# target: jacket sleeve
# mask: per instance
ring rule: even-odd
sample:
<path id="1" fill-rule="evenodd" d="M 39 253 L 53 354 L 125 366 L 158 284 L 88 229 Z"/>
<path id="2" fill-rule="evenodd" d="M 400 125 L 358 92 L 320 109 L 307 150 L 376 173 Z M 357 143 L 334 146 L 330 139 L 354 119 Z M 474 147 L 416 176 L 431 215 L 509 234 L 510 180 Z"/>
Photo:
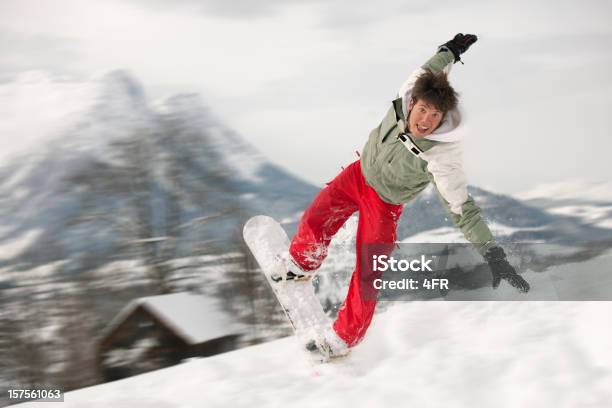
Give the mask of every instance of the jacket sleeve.
<path id="1" fill-rule="evenodd" d="M 451 211 L 448 203 L 438 190 L 440 200 L 451 216 L 455 225 L 459 228 L 467 240 L 474 245 L 482 256 L 487 252 L 489 248 L 496 245 L 495 240 L 487 224 L 481 216 L 481 210 L 476 204 L 472 197 L 468 195 L 468 199 L 463 204 L 461 214 L 457 214 Z"/>
<path id="2" fill-rule="evenodd" d="M 454 57 L 452 53 L 442 46 L 440 53 L 439 51 L 431 57 L 428 61 L 419 68 L 411 73 L 407 80 L 402 84 L 398 92 L 398 96 L 404 98 L 407 92 L 411 89 L 418 78 L 426 70 L 430 70 L 435 73 L 442 72 L 449 74 L 454 62 Z"/>
<path id="3" fill-rule="evenodd" d="M 467 179 L 463 170 L 462 155 L 462 143 L 446 143 L 436 148 L 436 156 L 432 155 L 434 148 L 424 154 L 428 161 L 427 167 L 430 179 L 436 187 L 440 200 L 451 216 L 455 225 L 459 228 L 467 240 L 476 246 L 482 255 L 491 247 L 496 244 L 488 226 L 481 215 L 481 211 L 467 191 Z"/>

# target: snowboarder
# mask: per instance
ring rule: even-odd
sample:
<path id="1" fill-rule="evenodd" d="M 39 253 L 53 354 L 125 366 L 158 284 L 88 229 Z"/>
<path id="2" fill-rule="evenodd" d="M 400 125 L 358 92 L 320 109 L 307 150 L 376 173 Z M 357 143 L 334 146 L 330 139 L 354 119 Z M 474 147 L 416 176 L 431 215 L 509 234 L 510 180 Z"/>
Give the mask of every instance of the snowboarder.
<path id="1" fill-rule="evenodd" d="M 462 166 L 462 118 L 457 106 L 458 96 L 446 78 L 451 68 L 477 39 L 476 35 L 459 33 L 451 40 L 438 47 L 436 54 L 406 80 L 382 121 L 370 134 L 359 159 L 345 169 L 317 195 L 302 217 L 285 261 L 287 271 L 286 280 L 311 277 L 324 260 L 332 237 L 352 214 L 359 211 L 356 266 L 351 278 L 347 296 L 332 327 L 328 329 L 324 345 L 311 343 L 310 347 L 323 347 L 325 352 L 334 356 L 344 355 L 363 338 L 370 324 L 376 305 L 375 297 L 363 296 L 363 275 L 371 273 L 363 260 L 371 259 L 370 244 L 376 244 L 376 254 L 391 253 L 396 239 L 396 229 L 404 204 L 410 201 L 430 183 L 434 183 L 441 199 L 456 225 L 468 240 L 475 245 L 488 263 L 493 275 L 493 288 L 497 287 L 502 279 L 523 293 L 529 291 L 529 285 L 508 262 L 503 249 L 497 245 L 473 198 L 468 195 L 466 178 Z"/>

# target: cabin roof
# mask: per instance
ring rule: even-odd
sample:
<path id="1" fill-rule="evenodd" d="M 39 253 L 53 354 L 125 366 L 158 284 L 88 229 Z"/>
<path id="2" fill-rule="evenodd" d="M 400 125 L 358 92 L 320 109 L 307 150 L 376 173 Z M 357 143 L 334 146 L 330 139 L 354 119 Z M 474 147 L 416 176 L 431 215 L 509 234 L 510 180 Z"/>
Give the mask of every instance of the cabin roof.
<path id="1" fill-rule="evenodd" d="M 133 313 L 137 308 L 141 306 L 172 330 L 190 345 L 197 344 L 225 336 L 238 334 L 241 328 L 239 324 L 220 308 L 216 299 L 201 295 L 184 292 L 172 294 L 144 297 L 133 300 L 114 318 L 104 330 L 102 337 L 103 339 L 111 333 Z"/>

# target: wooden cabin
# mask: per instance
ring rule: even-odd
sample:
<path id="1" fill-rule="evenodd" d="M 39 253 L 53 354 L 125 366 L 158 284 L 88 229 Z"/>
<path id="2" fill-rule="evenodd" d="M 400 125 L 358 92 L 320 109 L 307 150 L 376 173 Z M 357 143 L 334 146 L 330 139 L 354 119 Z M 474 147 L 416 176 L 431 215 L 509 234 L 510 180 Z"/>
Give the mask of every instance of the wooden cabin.
<path id="1" fill-rule="evenodd" d="M 98 345 L 97 358 L 100 371 L 106 382 L 177 364 L 188 358 L 209 356 L 236 349 L 241 327 L 219 308 L 215 299 L 196 294 L 184 293 L 172 294 L 139 298 L 129 303 L 110 323 L 103 331 Z"/>

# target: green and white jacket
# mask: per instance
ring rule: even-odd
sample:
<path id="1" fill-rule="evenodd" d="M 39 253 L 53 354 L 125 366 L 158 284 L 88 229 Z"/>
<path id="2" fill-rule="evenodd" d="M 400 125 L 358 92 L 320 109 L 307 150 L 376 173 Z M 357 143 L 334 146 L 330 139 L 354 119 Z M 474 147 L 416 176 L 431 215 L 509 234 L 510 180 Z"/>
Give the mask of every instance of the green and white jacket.
<path id="1" fill-rule="evenodd" d="M 464 131 L 463 115 L 459 109 L 447 112 L 440 126 L 430 135 L 424 138 L 416 138 L 409 134 L 407 127 L 407 106 L 411 96 L 411 90 L 417 78 L 427 69 L 437 72 L 443 71 L 449 74 L 455 59 L 450 51 L 444 51 L 436 54 L 420 68 L 413 72 L 401 87 L 398 96 L 379 125 L 371 132 L 360 159 L 362 171 L 367 183 L 376 191 L 383 201 L 394 204 L 404 204 L 411 200 L 432 182 L 436 187 L 442 202 L 451 215 L 455 224 L 462 232 L 468 241 L 476 245 L 482 254 L 496 243 L 486 223 L 480 215 L 481 211 L 467 191 L 468 184 L 463 168 L 463 139 Z M 403 133 L 404 143 L 399 137 Z"/>

